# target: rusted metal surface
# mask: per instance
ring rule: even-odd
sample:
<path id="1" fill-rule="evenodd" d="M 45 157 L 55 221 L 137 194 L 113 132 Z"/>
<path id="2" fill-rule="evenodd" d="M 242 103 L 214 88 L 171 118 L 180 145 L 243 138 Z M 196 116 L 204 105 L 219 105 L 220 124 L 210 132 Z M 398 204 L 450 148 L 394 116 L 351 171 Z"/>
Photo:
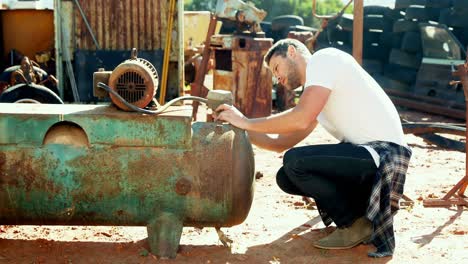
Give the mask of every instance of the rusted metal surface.
<path id="1" fill-rule="evenodd" d="M 100 46 L 105 50 L 129 50 L 134 47 L 140 50 L 151 50 L 164 49 L 164 44 L 166 40 L 166 31 L 169 9 L 169 1 L 165 0 L 124 0 L 120 1 L 106 0 L 80 0 L 83 11 L 86 16 Z M 75 8 L 75 24 L 76 48 L 84 50 L 96 50 L 93 40 L 77 8 Z M 179 48 L 178 42 L 174 41 L 171 47 L 171 61 L 177 61 L 177 56 Z M 174 23 L 174 30 L 178 33 L 178 24 Z"/>
<path id="2" fill-rule="evenodd" d="M 150 247 L 154 254 L 166 257 L 175 257 L 183 226 L 211 227 L 227 227 L 241 223 L 249 212 L 253 197 L 254 162 L 252 148 L 245 132 L 228 125 L 201 122 L 191 123 L 190 107 L 174 107 L 167 113 L 157 117 L 123 112 L 107 106 L 72 105 L 57 107 L 46 105 L 20 105 L 0 104 L 0 161 L 0 224 L 83 225 L 147 225 Z"/>
<path id="3" fill-rule="evenodd" d="M 144 59 L 138 58 L 136 49 L 132 50 L 131 58 L 118 65 L 111 74 L 109 80 L 109 86 L 128 102 L 140 108 L 146 107 L 152 100 L 156 94 L 158 87 L 158 74 L 156 69 L 151 63 Z M 110 95 L 112 102 L 122 110 L 130 111 L 129 107 L 128 107 L 117 98 L 111 94 Z"/>
<path id="4" fill-rule="evenodd" d="M 309 31 L 305 32 L 294 31 L 290 31 L 289 33 L 288 31 L 288 38 L 296 39 L 305 44 L 308 40 L 314 37 L 314 33 Z"/>
<path id="5" fill-rule="evenodd" d="M 466 130 L 466 128 L 462 127 L 442 124 L 430 123 L 403 123 L 403 129 L 405 134 L 412 134 L 419 135 L 417 134 L 435 133 L 452 134 L 454 135 L 465 136 Z"/>
<path id="6" fill-rule="evenodd" d="M 54 35 L 53 10 L 1 10 L 0 12 L 2 21 L 3 43 L 3 57 L 9 52 L 14 49 L 31 58 L 34 58 L 37 52 L 48 51 L 54 46 Z"/>
<path id="7" fill-rule="evenodd" d="M 447 100 L 421 95 L 417 95 L 412 93 L 394 89 L 389 89 L 391 88 L 384 87 L 384 90 L 388 95 L 410 99 L 416 102 L 422 102 L 438 106 L 443 106 L 452 109 L 460 110 L 464 110 L 465 109 L 465 105 L 452 100 Z M 427 109 L 428 112 L 431 109 Z"/>
<path id="8" fill-rule="evenodd" d="M 406 107 L 412 109 L 418 110 L 424 112 L 432 113 L 449 117 L 462 120 L 465 119 L 465 106 L 455 101 L 451 100 L 445 100 L 421 95 L 417 95 L 407 92 L 386 88 L 384 87 L 385 92 L 389 95 L 395 105 Z"/>
<path id="9" fill-rule="evenodd" d="M 263 10 L 257 8 L 250 2 L 245 3 L 245 2 L 237 0 L 225 0 L 223 1 L 218 1 L 216 8 L 216 16 L 222 18 L 234 20 L 241 22 L 252 23 L 260 23 L 266 17 L 267 13 Z"/>
<path id="10" fill-rule="evenodd" d="M 272 39 L 266 38 L 255 38 L 243 36 L 220 35 L 212 38 L 211 48 L 214 50 L 215 64 L 213 89 L 218 89 L 232 91 L 234 99 L 234 105 L 245 115 L 249 117 L 255 117 L 270 116 L 272 107 L 272 76 L 270 71 L 263 66 L 263 58 L 268 49 L 272 46 Z"/>
<path id="11" fill-rule="evenodd" d="M 210 50 L 207 44 L 202 53 L 202 60 L 199 67 L 196 72 L 195 81 L 193 85 L 191 86 L 192 88 L 191 94 L 195 96 L 205 97 L 207 93 L 207 89 L 203 85 L 207 71 L 208 67 L 208 63 L 210 58 Z M 215 15 L 210 17 L 209 27 L 205 39 L 205 43 L 209 43 L 211 37 L 214 33 L 216 28 L 216 20 L 217 22 Z M 193 105 L 192 118 L 196 120 L 199 103 L 197 101 L 193 101 Z"/>
<path id="12" fill-rule="evenodd" d="M 465 119 L 465 115 L 463 110 L 453 109 L 446 106 L 441 106 L 430 104 L 431 103 L 419 102 L 411 99 L 401 98 L 403 97 L 390 96 L 390 98 L 394 104 L 400 106 L 407 107 L 411 109 L 419 110 L 424 112 L 428 112 L 458 119 Z"/>

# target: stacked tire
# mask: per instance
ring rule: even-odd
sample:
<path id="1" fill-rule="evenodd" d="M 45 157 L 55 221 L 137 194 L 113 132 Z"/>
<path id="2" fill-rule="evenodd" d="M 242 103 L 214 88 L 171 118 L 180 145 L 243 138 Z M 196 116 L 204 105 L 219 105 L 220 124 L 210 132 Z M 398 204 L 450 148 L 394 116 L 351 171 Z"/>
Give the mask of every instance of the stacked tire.
<path id="1" fill-rule="evenodd" d="M 329 21 L 327 27 L 322 30 L 317 38 L 316 42 L 315 50 L 319 50 L 323 48 L 330 47 L 334 47 L 351 54 L 352 52 L 352 39 L 353 19 L 352 15 L 345 14 L 337 18 Z"/>
<path id="2" fill-rule="evenodd" d="M 381 6 L 364 6 L 363 29 L 363 66 L 373 77 L 381 77 L 384 71 L 385 66 L 388 62 L 389 53 L 392 47 L 388 43 L 387 38 L 391 37 L 393 22 L 402 16 L 400 14 L 387 7 Z"/>
<path id="3" fill-rule="evenodd" d="M 275 42 L 281 39 L 282 39 L 286 38 L 291 27 L 298 26 L 303 26 L 304 24 L 303 20 L 301 17 L 293 15 L 284 15 L 282 16 L 278 16 L 272 19 L 271 24 L 271 35 L 274 41 Z"/>
<path id="4" fill-rule="evenodd" d="M 439 16 L 439 23 L 444 24 L 451 28 L 453 33 L 465 48 L 468 44 L 468 0 L 437 0 L 437 2 L 440 1 L 444 3 L 447 2 L 445 6 L 441 6 L 441 10 Z"/>
<path id="5" fill-rule="evenodd" d="M 446 24 L 465 47 L 468 43 L 468 0 L 395 0 L 395 11 L 405 15 L 394 22 L 392 36 L 387 36 L 387 44 L 392 47 L 389 56 L 388 63 L 384 68 L 384 73 L 381 79 L 377 78 L 382 87 L 410 91 L 414 93 L 428 95 L 423 91 L 415 91 L 414 87 L 423 54 L 420 29 L 419 23 Z"/>
<path id="6" fill-rule="evenodd" d="M 421 36 L 419 24 L 433 20 L 437 17 L 437 12 L 426 7 L 426 0 L 396 0 L 394 12 L 402 14 L 404 16 L 394 21 L 391 36 L 387 38 L 387 45 L 391 47 L 388 60 L 388 64 L 384 66 L 384 77 L 379 81 L 382 87 L 411 92 L 416 80 L 418 70 L 421 64 L 422 54 L 422 49 Z"/>

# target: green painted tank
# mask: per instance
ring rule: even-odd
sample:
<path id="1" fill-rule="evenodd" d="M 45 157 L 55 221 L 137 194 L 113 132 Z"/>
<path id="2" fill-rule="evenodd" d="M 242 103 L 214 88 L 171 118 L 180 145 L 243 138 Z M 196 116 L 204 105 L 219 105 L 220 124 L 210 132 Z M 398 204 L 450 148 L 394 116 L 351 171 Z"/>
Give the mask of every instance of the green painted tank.
<path id="1" fill-rule="evenodd" d="M 254 161 L 251 145 L 245 132 L 229 125 L 201 122 L 191 123 L 191 108 L 180 106 L 170 108 L 167 113 L 156 116 L 118 111 L 114 107 L 99 105 L 0 104 L 0 224 L 36 225 L 114 225 L 147 226 L 149 243 L 152 253 L 162 257 L 175 257 L 179 244 L 183 226 L 208 227 L 230 227 L 244 221 L 250 209 L 253 197 Z"/>

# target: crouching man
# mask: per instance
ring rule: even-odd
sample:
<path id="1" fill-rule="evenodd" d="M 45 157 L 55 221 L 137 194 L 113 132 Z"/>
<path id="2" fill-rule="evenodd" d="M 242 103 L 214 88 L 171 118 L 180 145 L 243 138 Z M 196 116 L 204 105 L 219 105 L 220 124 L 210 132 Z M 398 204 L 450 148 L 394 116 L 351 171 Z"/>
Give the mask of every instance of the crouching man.
<path id="1" fill-rule="evenodd" d="M 333 221 L 338 228 L 328 236 L 315 242 L 314 247 L 326 249 L 344 249 L 353 247 L 363 242 L 372 242 L 377 248 L 376 252 L 369 253 L 369 256 L 380 257 L 392 255 L 395 247 L 393 224 L 393 217 L 398 209 L 398 201 L 402 196 L 405 177 L 411 153 L 405 141 L 401 123 L 396 108 L 375 80 L 348 54 L 333 48 L 322 49 L 312 54 L 301 42 L 291 39 L 286 39 L 277 42 L 265 55 L 264 62 L 280 83 L 291 90 L 303 85 L 304 89 L 297 106 L 287 111 L 267 117 L 251 119 L 247 118 L 233 106 L 221 105 L 214 114 L 215 119 L 228 122 L 235 126 L 247 130 L 252 143 L 262 148 L 280 152 L 286 150 L 283 161 L 283 165 L 277 173 L 277 183 L 282 190 L 290 194 L 311 197 L 315 200 L 323 221 L 327 226 Z M 316 126 L 318 121 L 329 133 L 339 140 L 340 144 L 313 145 L 301 147 L 293 147 L 311 133 Z"/>

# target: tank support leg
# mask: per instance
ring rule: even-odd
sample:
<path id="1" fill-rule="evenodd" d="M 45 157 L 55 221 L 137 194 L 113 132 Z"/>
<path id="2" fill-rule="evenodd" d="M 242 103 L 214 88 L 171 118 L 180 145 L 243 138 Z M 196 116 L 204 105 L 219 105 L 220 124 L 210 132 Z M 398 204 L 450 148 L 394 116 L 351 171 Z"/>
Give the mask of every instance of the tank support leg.
<path id="1" fill-rule="evenodd" d="M 177 254 L 183 227 L 183 222 L 178 215 L 172 213 L 164 212 L 159 216 L 147 225 L 148 240 L 151 252 L 156 255 L 162 258 L 175 258 Z"/>

